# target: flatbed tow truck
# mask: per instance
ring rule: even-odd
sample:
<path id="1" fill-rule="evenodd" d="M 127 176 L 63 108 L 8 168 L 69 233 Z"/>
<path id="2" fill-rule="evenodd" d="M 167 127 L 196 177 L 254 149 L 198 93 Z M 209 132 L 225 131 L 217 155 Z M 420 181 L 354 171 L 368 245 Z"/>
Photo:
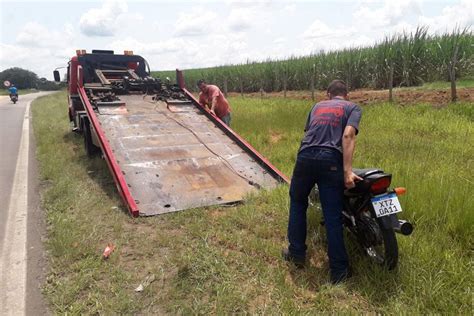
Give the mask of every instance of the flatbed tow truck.
<path id="1" fill-rule="evenodd" d="M 90 53 L 79 49 L 68 63 L 67 70 L 69 117 L 75 132 L 83 136 L 86 153 L 91 156 L 101 153 L 107 164 L 114 179 L 118 191 L 132 216 L 149 216 L 187 209 L 242 201 L 246 195 L 263 188 L 270 189 L 289 181 L 284 175 L 240 136 L 199 103 L 193 95 L 186 89 L 182 71 L 176 70 L 176 84 L 151 77 L 148 64 L 145 59 L 128 50 L 122 55 L 106 50 L 94 50 Z M 54 70 L 55 81 L 60 81 L 59 72 Z"/>

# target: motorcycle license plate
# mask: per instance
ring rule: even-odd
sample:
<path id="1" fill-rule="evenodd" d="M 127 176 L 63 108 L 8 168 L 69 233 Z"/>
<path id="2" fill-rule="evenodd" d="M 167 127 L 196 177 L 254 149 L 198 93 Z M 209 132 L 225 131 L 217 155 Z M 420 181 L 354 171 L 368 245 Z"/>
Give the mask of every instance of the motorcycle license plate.
<path id="1" fill-rule="evenodd" d="M 377 217 L 381 217 L 400 212 L 403 212 L 397 196 L 394 192 L 382 195 L 378 196 L 371 199 L 371 201 Z"/>

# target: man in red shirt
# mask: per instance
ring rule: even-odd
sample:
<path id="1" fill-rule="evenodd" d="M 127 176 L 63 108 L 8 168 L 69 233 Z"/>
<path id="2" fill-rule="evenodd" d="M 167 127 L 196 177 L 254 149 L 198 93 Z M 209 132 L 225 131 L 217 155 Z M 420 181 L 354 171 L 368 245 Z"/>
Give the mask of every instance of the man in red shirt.
<path id="1" fill-rule="evenodd" d="M 208 84 L 202 79 L 197 82 L 197 85 L 200 90 L 199 98 L 199 102 L 202 106 L 206 107 L 207 106 L 212 114 L 216 115 L 220 119 L 228 126 L 230 126 L 231 116 L 231 110 L 228 102 L 224 95 L 221 91 L 217 86 Z"/>

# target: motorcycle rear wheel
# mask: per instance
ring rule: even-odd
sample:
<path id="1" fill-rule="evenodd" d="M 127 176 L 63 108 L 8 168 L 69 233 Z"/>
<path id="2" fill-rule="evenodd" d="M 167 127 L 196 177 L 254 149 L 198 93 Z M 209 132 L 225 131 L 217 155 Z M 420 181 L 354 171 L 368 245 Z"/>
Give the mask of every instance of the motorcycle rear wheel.
<path id="1" fill-rule="evenodd" d="M 383 240 L 383 245 L 374 246 L 366 248 L 366 251 L 368 255 L 379 263 L 385 266 L 389 270 L 393 270 L 397 266 L 398 262 L 398 245 L 395 233 L 392 229 L 385 229 L 380 226 L 380 230 Z"/>

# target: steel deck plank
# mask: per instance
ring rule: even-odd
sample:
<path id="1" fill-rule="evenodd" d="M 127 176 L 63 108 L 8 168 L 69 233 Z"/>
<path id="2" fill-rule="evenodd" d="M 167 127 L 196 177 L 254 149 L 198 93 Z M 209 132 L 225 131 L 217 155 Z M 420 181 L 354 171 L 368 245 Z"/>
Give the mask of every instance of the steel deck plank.
<path id="1" fill-rule="evenodd" d="M 277 186 L 278 180 L 273 177 L 220 129 L 194 106 L 184 105 L 182 112 L 175 109 L 182 106 L 173 106 L 173 112 L 169 110 L 164 102 L 151 102 L 139 96 L 119 96 L 126 104 L 125 109 L 104 111 L 96 114 L 117 161 L 123 172 L 130 191 L 137 203 L 141 216 L 149 216 L 192 208 L 240 201 L 248 194 L 256 191 L 258 187 L 271 188 Z"/>

